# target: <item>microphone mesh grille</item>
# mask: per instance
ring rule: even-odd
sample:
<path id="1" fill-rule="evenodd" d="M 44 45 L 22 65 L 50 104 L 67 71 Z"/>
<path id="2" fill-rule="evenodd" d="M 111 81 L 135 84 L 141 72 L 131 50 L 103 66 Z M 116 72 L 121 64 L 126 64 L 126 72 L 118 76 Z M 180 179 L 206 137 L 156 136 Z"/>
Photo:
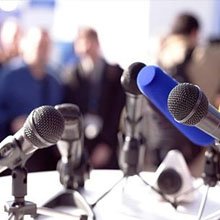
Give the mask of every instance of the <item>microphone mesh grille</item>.
<path id="1" fill-rule="evenodd" d="M 26 136 L 32 144 L 40 148 L 42 147 L 46 147 L 54 144 L 60 139 L 64 129 L 64 120 L 60 112 L 56 110 L 53 106 L 41 106 L 41 107 L 34 109 L 28 117 L 24 125 L 24 132 Z M 43 143 L 45 142 L 49 143 L 47 144 Z M 43 139 L 44 141 L 40 140 Z M 38 137 L 40 136 L 41 138 Z"/>
<path id="2" fill-rule="evenodd" d="M 141 93 L 137 85 L 137 77 L 140 70 L 146 66 L 144 63 L 138 62 L 134 62 L 136 63 L 131 64 L 123 73 L 121 77 L 121 84 L 123 88 L 125 91 L 126 92 L 130 93 L 134 95 L 140 95 Z"/>
<path id="3" fill-rule="evenodd" d="M 56 105 L 55 108 L 56 109 L 63 115 L 65 124 L 64 131 L 61 139 L 69 141 L 73 141 L 80 138 L 82 129 L 82 116 L 80 110 L 78 106 L 70 103 L 63 103 L 65 104 Z"/>
<path id="4" fill-rule="evenodd" d="M 203 117 L 208 113 L 208 106 L 209 104 L 207 99 L 203 92 L 201 92 L 199 88 L 196 86 L 189 83 L 181 83 L 172 89 L 168 97 L 168 108 L 170 112 L 177 121 L 180 121 L 192 114 L 191 117 L 182 124 L 191 125 L 195 125 L 200 122 Z M 200 95 L 201 95 L 201 99 L 197 106 L 197 103 Z"/>

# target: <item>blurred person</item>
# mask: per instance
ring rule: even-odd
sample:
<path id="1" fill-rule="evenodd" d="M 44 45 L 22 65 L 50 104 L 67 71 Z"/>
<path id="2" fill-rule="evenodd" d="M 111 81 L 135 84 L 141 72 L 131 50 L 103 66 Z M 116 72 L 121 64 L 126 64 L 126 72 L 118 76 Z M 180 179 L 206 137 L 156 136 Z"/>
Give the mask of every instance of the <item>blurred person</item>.
<path id="1" fill-rule="evenodd" d="M 217 108 L 219 108 L 220 106 L 220 64 L 219 60 L 220 54 L 220 45 L 219 41 L 212 41 L 210 42 L 209 42 L 205 45 L 201 45 L 196 47 L 193 53 L 192 60 L 190 63 L 188 70 L 191 82 L 199 86 L 208 98 L 209 102 Z"/>
<path id="2" fill-rule="evenodd" d="M 9 18 L 5 20 L 4 20 L 2 24 L 1 23 L 0 38 L 0 71 L 4 68 L 6 68 L 5 72 L 6 70 L 7 72 L 7 68 L 13 67 L 17 65 L 21 61 L 20 56 L 19 46 L 21 38 L 23 33 L 23 29 L 19 21 L 14 18 Z"/>
<path id="3" fill-rule="evenodd" d="M 157 63 L 166 73 L 170 75 L 179 82 L 191 82 L 188 69 L 191 62 L 192 56 L 195 48 L 198 44 L 200 29 L 200 23 L 197 17 L 190 13 L 181 13 L 174 19 L 171 31 L 167 36 L 162 39 L 157 57 Z M 196 175 L 200 175 L 200 169 L 194 171 L 194 165 L 197 166 L 196 161 L 201 159 L 201 154 L 203 157 L 203 148 L 193 143 L 187 138 L 173 125 L 163 115 L 150 101 L 146 100 L 146 107 L 145 111 L 146 115 L 146 137 L 149 151 L 151 151 L 151 162 L 157 167 L 161 163 L 168 152 L 172 149 L 178 149 L 183 155 L 193 174 Z"/>
<path id="4" fill-rule="evenodd" d="M 24 122 L 29 114 L 33 109 L 43 105 L 55 105 L 61 103 L 63 99 L 63 90 L 61 83 L 48 71 L 47 66 L 51 40 L 49 34 L 46 30 L 36 27 L 31 27 L 24 35 L 21 42 L 21 51 L 23 62 L 20 66 L 2 74 L 0 81 L 0 138 L 2 139 L 9 135 L 13 134 L 19 130 L 23 125 Z M 54 159 L 52 155 L 47 159 L 46 154 L 36 159 L 36 161 L 29 167 L 31 171 L 46 169 L 55 168 L 56 164 L 52 163 Z M 43 152 L 37 150 L 36 154 L 44 154 Z M 41 151 L 48 151 L 46 148 Z"/>
<path id="5" fill-rule="evenodd" d="M 157 61 L 158 65 L 164 69 L 167 73 L 171 75 L 179 82 L 185 82 L 190 81 L 187 66 L 190 61 L 193 52 L 199 41 L 200 27 L 200 23 L 198 19 L 195 15 L 188 13 L 180 13 L 175 19 L 172 26 L 171 31 L 166 37 L 162 38 L 159 49 L 159 52 L 157 56 Z"/>
<path id="6" fill-rule="evenodd" d="M 78 105 L 81 110 L 84 117 L 85 137 L 85 149 L 87 150 L 91 164 L 95 168 L 118 168 L 117 150 L 118 144 L 117 135 L 121 111 L 125 103 L 125 95 L 121 86 L 120 79 L 123 71 L 120 66 L 116 64 L 114 65 L 108 63 L 102 55 L 97 31 L 89 27 L 81 27 L 78 31 L 77 36 L 74 42 L 74 48 L 77 56 L 79 57 L 79 61 L 68 70 L 64 72 L 65 82 L 65 101 Z"/>

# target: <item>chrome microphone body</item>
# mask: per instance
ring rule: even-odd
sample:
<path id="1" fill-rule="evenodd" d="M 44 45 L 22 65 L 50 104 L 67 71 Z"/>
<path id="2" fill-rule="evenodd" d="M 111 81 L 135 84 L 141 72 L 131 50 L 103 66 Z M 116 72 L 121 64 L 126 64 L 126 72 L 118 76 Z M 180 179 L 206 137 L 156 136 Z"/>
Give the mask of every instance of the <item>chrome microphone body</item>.
<path id="1" fill-rule="evenodd" d="M 89 165 L 84 148 L 83 120 L 82 115 L 78 106 L 70 103 L 63 103 L 65 104 L 56 105 L 55 108 L 63 115 L 64 121 L 64 131 L 61 138 L 57 143 L 58 149 L 61 155 L 61 159 L 58 163 L 57 168 L 60 174 L 60 182 L 68 189 L 76 189 L 83 186 L 85 181 L 89 175 L 90 169 Z"/>
<path id="2" fill-rule="evenodd" d="M 64 131 L 60 140 L 58 141 L 57 146 L 60 152 L 62 161 L 65 163 L 70 160 L 77 166 L 80 162 L 83 151 L 83 143 L 84 139 L 83 139 L 82 116 L 78 107 L 77 105 L 66 103 L 64 104 L 56 105 L 55 108 L 63 115 L 64 119 Z"/>
<path id="3" fill-rule="evenodd" d="M 126 93 L 126 104 L 125 109 L 126 113 L 125 120 L 125 132 L 126 136 L 128 136 L 132 138 L 140 138 L 141 128 L 140 122 L 142 118 L 143 97 L 142 95 L 138 95 L 127 92 Z"/>
<path id="4" fill-rule="evenodd" d="M 125 109 L 123 117 L 123 134 L 119 143 L 120 147 L 119 156 L 119 166 L 123 172 L 125 176 L 128 176 L 137 174 L 143 169 L 145 152 L 145 146 L 143 145 L 142 124 L 142 112 L 143 96 L 139 90 L 137 86 L 137 82 L 136 81 L 139 71 L 146 65 L 142 63 L 137 62 L 130 65 L 127 70 L 124 71 L 121 77 L 121 84 L 125 92 L 126 96 L 126 100 Z"/>
<path id="5" fill-rule="evenodd" d="M 200 128 L 200 129 L 209 134 L 216 139 L 220 140 L 220 114 L 216 109 L 214 106 L 210 105 L 208 107 L 208 111 L 205 117 L 201 119 L 201 121 L 196 124 L 196 127 Z"/>
<path id="6" fill-rule="evenodd" d="M 64 129 L 64 120 L 62 116 L 54 107 L 50 106 L 41 106 L 41 107 L 34 109 L 30 114 L 26 120 L 22 128 L 13 135 L 6 137 L 0 144 L 0 172 L 3 172 L 6 168 L 13 169 L 19 166 L 23 166 L 36 150 L 54 145 L 60 139 Z"/>

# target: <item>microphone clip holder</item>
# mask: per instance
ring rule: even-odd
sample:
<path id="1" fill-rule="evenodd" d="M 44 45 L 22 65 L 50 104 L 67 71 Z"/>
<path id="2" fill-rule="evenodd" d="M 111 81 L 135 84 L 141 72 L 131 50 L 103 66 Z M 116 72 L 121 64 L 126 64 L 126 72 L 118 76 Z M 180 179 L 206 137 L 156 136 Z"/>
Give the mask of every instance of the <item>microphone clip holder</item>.
<path id="1" fill-rule="evenodd" d="M 144 166 L 144 162 L 145 150 L 144 142 L 142 137 L 138 138 L 131 137 L 127 136 L 123 137 L 123 142 L 120 147 L 119 164 L 120 167 L 123 172 L 124 176 L 130 176 L 135 175 L 142 171 L 142 170 Z"/>
<path id="2" fill-rule="evenodd" d="M 84 155 L 82 155 L 82 157 L 79 163 L 77 164 L 76 164 L 72 161 L 67 161 L 67 163 L 63 163 L 61 158 L 58 162 L 57 169 L 60 175 L 60 181 L 63 186 L 67 189 L 72 189 L 70 190 L 78 189 L 84 187 L 84 182 L 85 184 L 86 179 L 88 179 L 90 174 L 91 168 L 87 161 L 86 156 Z"/>
<path id="3" fill-rule="evenodd" d="M 37 208 L 36 204 L 28 201 L 25 201 L 25 197 L 27 194 L 27 171 L 25 167 L 19 166 L 12 170 L 12 193 L 14 197 L 14 201 L 10 201 L 4 206 L 4 210 L 9 213 L 9 218 L 7 219 L 12 219 L 13 216 L 15 220 L 22 220 L 25 215 L 29 215 L 33 217 L 35 216 L 37 212 Z"/>

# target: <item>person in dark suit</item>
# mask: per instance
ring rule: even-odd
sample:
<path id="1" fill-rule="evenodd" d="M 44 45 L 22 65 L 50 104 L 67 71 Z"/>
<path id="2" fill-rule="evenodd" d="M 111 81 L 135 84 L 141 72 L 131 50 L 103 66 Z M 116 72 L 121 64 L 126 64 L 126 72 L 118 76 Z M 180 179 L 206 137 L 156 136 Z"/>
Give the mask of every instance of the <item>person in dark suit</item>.
<path id="1" fill-rule="evenodd" d="M 121 85 L 120 80 L 123 70 L 118 64 L 109 64 L 102 55 L 97 32 L 93 28 L 87 27 L 83 27 L 79 29 L 76 39 L 74 42 L 74 49 L 79 58 L 79 62 L 72 66 L 69 70 L 64 72 L 65 98 L 65 102 L 72 103 L 78 105 L 84 117 L 85 149 L 87 150 L 92 167 L 97 168 L 118 168 L 117 153 L 118 140 L 117 136 L 119 125 L 120 115 L 125 103 L 125 95 Z"/>

